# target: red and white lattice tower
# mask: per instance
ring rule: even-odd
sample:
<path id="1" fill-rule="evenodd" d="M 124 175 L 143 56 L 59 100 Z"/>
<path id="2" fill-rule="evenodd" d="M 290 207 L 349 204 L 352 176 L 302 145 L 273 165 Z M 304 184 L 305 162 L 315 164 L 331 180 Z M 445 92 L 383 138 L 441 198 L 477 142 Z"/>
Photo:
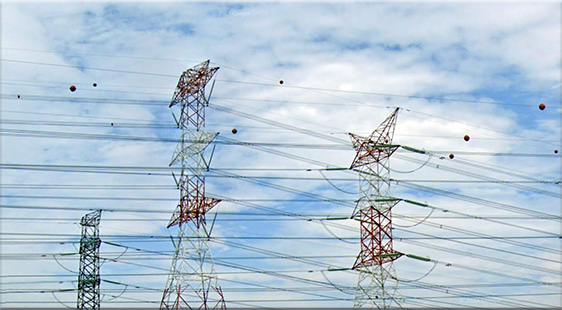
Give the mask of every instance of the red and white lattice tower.
<path id="1" fill-rule="evenodd" d="M 209 67 L 209 60 L 185 71 L 181 76 L 170 104 L 170 108 L 180 107 L 180 117 L 176 120 L 182 132 L 181 138 L 169 166 L 181 164 L 181 173 L 177 180 L 180 191 L 180 200 L 167 228 L 178 226 L 177 240 L 175 244 L 175 253 L 161 303 L 160 309 L 226 309 L 223 293 L 219 285 L 208 243 L 208 236 L 205 214 L 221 201 L 205 196 L 205 181 L 204 172 L 207 168 L 204 156 L 205 149 L 218 133 L 204 132 L 205 120 L 205 108 L 208 104 L 208 99 L 205 94 L 205 87 L 219 68 L 215 67 Z"/>
<path id="2" fill-rule="evenodd" d="M 360 222 L 361 250 L 352 269 L 359 270 L 359 277 L 354 300 L 354 308 L 387 309 L 393 304 L 398 307 L 396 285 L 396 277 L 393 263 L 401 254 L 394 251 L 393 247 L 391 210 L 399 201 L 389 196 L 390 184 L 388 180 L 390 174 L 389 159 L 399 146 L 392 143 L 398 110 L 397 107 L 392 114 L 368 137 L 361 137 L 350 133 L 351 140 L 357 152 L 350 169 L 359 170 L 361 198 L 352 217 Z"/>

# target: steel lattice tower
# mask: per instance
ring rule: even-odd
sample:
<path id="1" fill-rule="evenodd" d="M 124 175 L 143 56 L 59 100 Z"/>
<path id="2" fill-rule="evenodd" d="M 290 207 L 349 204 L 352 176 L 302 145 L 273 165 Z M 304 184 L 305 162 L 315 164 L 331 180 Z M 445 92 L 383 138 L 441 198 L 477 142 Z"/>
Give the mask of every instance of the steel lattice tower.
<path id="1" fill-rule="evenodd" d="M 398 110 L 397 107 L 369 137 L 364 138 L 350 133 L 351 140 L 357 153 L 350 168 L 359 171 L 361 197 L 352 217 L 360 221 L 361 249 L 353 268 L 359 271 L 359 277 L 354 302 L 354 308 L 361 308 L 386 309 L 395 301 L 396 286 L 389 285 L 389 278 L 396 279 L 393 261 L 402 255 L 393 249 L 391 209 L 397 204 L 398 200 L 389 196 L 390 184 L 388 180 L 390 174 L 389 159 L 399 146 L 392 143 Z"/>
<path id="2" fill-rule="evenodd" d="M 181 139 L 172 158 L 170 166 L 177 164 L 181 165 L 181 172 L 177 183 L 180 190 L 180 200 L 167 228 L 178 225 L 177 241 L 175 245 L 175 253 L 160 308 L 165 309 L 226 309 L 222 291 L 219 285 L 208 243 L 208 233 L 205 217 L 206 213 L 221 201 L 205 196 L 205 182 L 204 171 L 207 167 L 203 155 L 206 148 L 218 133 L 205 132 L 205 108 L 208 104 L 208 99 L 205 94 L 205 87 L 219 68 L 215 67 L 209 67 L 209 59 L 199 65 L 185 71 L 180 78 L 169 107 L 180 106 L 180 116 L 177 122 L 179 127 L 182 131 Z"/>
<path id="3" fill-rule="evenodd" d="M 101 242 L 99 235 L 99 225 L 101 217 L 101 209 L 87 214 L 82 217 L 80 224 L 82 227 L 82 231 L 80 243 L 80 261 L 78 281 L 78 292 L 77 309 L 100 310 L 100 278 L 99 271 L 100 267 L 99 258 L 99 249 Z"/>

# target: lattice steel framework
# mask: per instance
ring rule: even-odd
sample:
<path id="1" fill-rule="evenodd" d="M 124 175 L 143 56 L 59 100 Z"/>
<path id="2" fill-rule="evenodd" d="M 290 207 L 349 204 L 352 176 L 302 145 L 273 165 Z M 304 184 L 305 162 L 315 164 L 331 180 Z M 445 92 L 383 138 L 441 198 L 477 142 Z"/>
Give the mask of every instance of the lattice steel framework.
<path id="1" fill-rule="evenodd" d="M 399 108 L 396 108 L 390 116 L 385 119 L 377 129 L 368 137 L 362 137 L 350 133 L 351 140 L 357 152 L 350 169 L 359 171 L 361 197 L 352 218 L 360 221 L 361 247 L 360 252 L 352 269 L 359 270 L 359 277 L 354 302 L 354 308 L 362 308 L 387 309 L 394 301 L 396 304 L 396 283 L 391 285 L 389 279 L 396 279 L 393 261 L 402 255 L 393 249 L 391 209 L 397 204 L 398 200 L 389 196 L 390 184 L 388 180 L 390 174 L 389 159 L 399 146 L 392 143 L 397 116 Z"/>
<path id="2" fill-rule="evenodd" d="M 100 278 L 99 271 L 100 267 L 99 258 L 99 249 L 101 241 L 99 237 L 99 225 L 101 217 L 101 209 L 87 214 L 81 218 L 80 224 L 82 227 L 82 232 L 80 242 L 80 260 L 78 282 L 78 290 L 77 309 L 81 309 L 96 310 L 100 309 Z"/>
<path id="3" fill-rule="evenodd" d="M 205 216 L 208 211 L 221 201 L 205 195 L 205 180 L 204 171 L 207 167 L 204 157 L 204 151 L 218 133 L 205 132 L 205 108 L 208 104 L 208 99 L 205 94 L 205 87 L 219 68 L 215 67 L 209 67 L 209 59 L 199 65 L 185 71 L 181 76 L 169 107 L 180 106 L 180 117 L 176 120 L 182 132 L 181 138 L 173 156 L 170 166 L 178 164 L 182 166 L 178 182 L 180 193 L 180 200 L 167 227 L 178 226 L 177 240 L 175 244 L 175 253 L 161 303 L 160 309 L 226 309 L 223 293 L 219 285 L 208 243 L 209 236 Z"/>

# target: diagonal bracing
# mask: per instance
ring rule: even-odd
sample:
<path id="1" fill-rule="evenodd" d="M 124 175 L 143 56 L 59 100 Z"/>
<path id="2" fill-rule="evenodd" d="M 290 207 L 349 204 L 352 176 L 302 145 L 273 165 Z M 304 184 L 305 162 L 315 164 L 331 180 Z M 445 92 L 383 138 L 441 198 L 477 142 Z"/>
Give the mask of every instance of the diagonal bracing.
<path id="1" fill-rule="evenodd" d="M 359 171 L 361 196 L 352 217 L 360 222 L 361 249 L 352 269 L 359 270 L 359 277 L 354 300 L 354 308 L 388 309 L 392 303 L 397 304 L 396 297 L 396 283 L 391 284 L 396 278 L 393 261 L 402 255 L 393 249 L 392 228 L 392 216 L 391 209 L 400 201 L 389 196 L 390 185 L 388 180 L 390 172 L 389 159 L 399 146 L 392 143 L 398 111 L 397 107 L 392 114 L 384 120 L 378 128 L 368 137 L 362 137 L 350 133 L 351 140 L 357 152 L 350 168 Z"/>
<path id="2" fill-rule="evenodd" d="M 208 104 L 208 99 L 205 95 L 205 87 L 219 68 L 215 67 L 209 67 L 209 59 L 199 65 L 185 71 L 181 76 L 169 107 L 180 106 L 180 116 L 177 122 L 178 126 L 182 131 L 181 139 L 172 158 L 170 165 L 181 165 L 181 172 L 177 184 L 180 190 L 180 200 L 167 227 L 178 226 L 177 240 L 175 244 L 175 253 L 161 303 L 160 309 L 226 309 L 223 293 L 219 285 L 208 242 L 209 235 L 207 229 L 205 216 L 208 211 L 221 201 L 206 196 L 204 171 L 206 167 L 204 156 L 204 151 L 218 133 L 205 132 L 205 108 Z"/>
<path id="3" fill-rule="evenodd" d="M 101 242 L 99 235 L 99 226 L 101 218 L 101 209 L 82 216 L 80 223 L 82 227 L 82 232 L 80 242 L 80 261 L 78 281 L 78 292 L 77 309 L 100 310 L 100 273 L 99 250 Z"/>

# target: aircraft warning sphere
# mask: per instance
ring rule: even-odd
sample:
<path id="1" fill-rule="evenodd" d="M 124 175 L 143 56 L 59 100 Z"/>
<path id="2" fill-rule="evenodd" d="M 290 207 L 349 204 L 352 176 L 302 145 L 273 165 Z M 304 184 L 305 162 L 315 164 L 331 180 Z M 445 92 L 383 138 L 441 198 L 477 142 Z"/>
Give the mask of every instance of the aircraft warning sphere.
<path id="1" fill-rule="evenodd" d="M 236 134 L 237 133 L 237 129 L 235 128 L 234 128 L 231 130 L 232 134 Z"/>
<path id="2" fill-rule="evenodd" d="M 556 153 L 557 155 L 558 151 L 557 149 L 553 151 L 555 152 L 553 153 Z"/>
<path id="3" fill-rule="evenodd" d="M 283 84 L 284 82 L 285 81 L 281 80 L 280 79 L 279 84 Z"/>
<path id="4" fill-rule="evenodd" d="M 18 93 L 17 98 L 21 98 L 21 97 Z"/>
<path id="5" fill-rule="evenodd" d="M 97 87 L 97 83 L 93 83 L 93 87 Z"/>
<path id="6" fill-rule="evenodd" d="M 464 138 L 465 141 L 469 141 L 470 139 L 469 135 L 465 135 Z"/>
<path id="7" fill-rule="evenodd" d="M 76 91 L 76 87 L 77 86 L 71 85 L 69 88 L 71 92 L 72 92 Z"/>
<path id="8" fill-rule="evenodd" d="M 449 158 L 452 159 L 454 158 L 454 154 L 449 154 Z"/>
<path id="9" fill-rule="evenodd" d="M 539 106 L 540 111 L 541 110 L 544 110 L 546 107 L 547 106 L 543 103 L 542 102 Z"/>

